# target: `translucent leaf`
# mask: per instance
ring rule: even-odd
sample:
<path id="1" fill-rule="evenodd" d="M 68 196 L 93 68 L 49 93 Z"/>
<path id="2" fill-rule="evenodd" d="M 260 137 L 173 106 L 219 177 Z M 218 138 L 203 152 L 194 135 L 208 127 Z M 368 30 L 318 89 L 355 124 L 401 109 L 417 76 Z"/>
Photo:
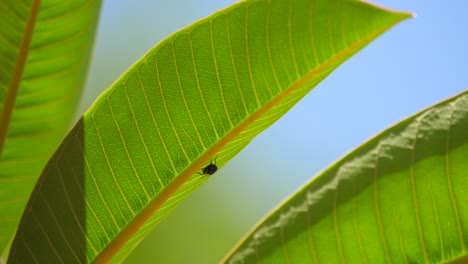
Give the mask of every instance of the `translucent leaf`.
<path id="1" fill-rule="evenodd" d="M 216 165 L 220 168 L 258 134 L 274 122 L 341 63 L 393 25 L 410 16 L 405 13 L 390 12 L 358 1 L 255 0 L 239 2 L 183 29 L 159 43 L 138 61 L 107 90 L 102 94 L 69 134 L 44 171 L 30 200 L 12 247 L 9 262 L 20 263 L 33 261 L 90 262 L 108 261 L 120 250 L 114 261 L 121 261 L 151 229 L 157 223 L 192 190 L 210 177 L 198 173 L 216 158 Z"/>

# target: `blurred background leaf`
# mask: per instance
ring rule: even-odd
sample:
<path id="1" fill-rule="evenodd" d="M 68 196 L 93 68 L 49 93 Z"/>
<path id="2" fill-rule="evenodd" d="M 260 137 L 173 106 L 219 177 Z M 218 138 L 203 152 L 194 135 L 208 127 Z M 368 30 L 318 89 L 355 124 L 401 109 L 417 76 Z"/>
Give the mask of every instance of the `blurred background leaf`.
<path id="1" fill-rule="evenodd" d="M 222 165 L 241 150 L 251 139 L 275 121 L 340 64 L 394 24 L 408 17 L 407 13 L 392 12 L 357 1 L 242 1 L 174 34 L 157 45 L 138 61 L 107 90 L 100 96 L 67 137 L 46 167 L 30 199 L 8 259 L 12 264 L 34 261 L 85 262 L 109 260 L 139 226 L 143 226 L 128 242 L 113 261 L 121 261 L 150 230 L 157 223 L 192 190 L 209 178 L 205 176 L 190 177 L 219 152 L 218 165 Z"/>
<path id="2" fill-rule="evenodd" d="M 27 200 L 36 181 L 45 164 L 71 126 L 86 78 L 100 7 L 100 1 L 92 1 L 74 0 L 70 1 L 38 0 L 27 1 L 1 0 L 0 8 L 0 110 L 2 114 L 7 112 L 6 100 L 11 101 L 14 106 L 8 126 L 1 124 L 0 129 L 5 132 L 4 143 L 0 160 L 0 252 L 6 253 L 8 244 L 12 239 Z M 14 89 L 12 80 L 19 77 L 19 88 L 17 94 L 8 99 L 6 94 Z M 30 45 L 24 46 L 25 50 L 20 50 L 28 32 L 31 38 Z M 16 64 L 25 66 L 23 72 L 19 71 L 14 69 Z M 22 62 L 20 54 L 25 54 L 26 60 Z M 16 103 L 10 100 L 16 96 Z M 32 31 L 27 32 L 28 24 Z M 4 116 L 3 120 L 8 121 Z"/>
<path id="3" fill-rule="evenodd" d="M 389 263 L 440 263 L 467 257 L 468 225 L 467 182 L 468 170 L 468 90 L 461 94 L 440 103 L 400 122 L 359 147 L 331 166 L 289 198 L 262 221 L 241 241 L 226 261 L 230 263 L 374 263 L 385 261 Z"/>

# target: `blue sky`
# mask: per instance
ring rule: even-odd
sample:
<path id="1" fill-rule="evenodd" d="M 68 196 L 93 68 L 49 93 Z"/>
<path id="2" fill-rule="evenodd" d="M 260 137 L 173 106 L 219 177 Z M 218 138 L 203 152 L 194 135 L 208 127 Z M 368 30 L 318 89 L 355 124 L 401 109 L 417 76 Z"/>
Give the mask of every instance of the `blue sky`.
<path id="1" fill-rule="evenodd" d="M 467 15 L 468 1 L 428 1 L 378 0 L 373 3 L 393 9 L 410 11 L 416 14 L 416 18 L 407 20 L 391 29 L 341 66 L 320 84 L 274 125 L 258 136 L 236 157 L 199 189 L 157 228 L 142 247 L 126 263 L 137 263 L 139 254 L 175 263 L 184 259 L 164 255 L 178 254 L 176 249 L 191 247 L 196 253 L 190 258 L 211 262 L 215 261 L 259 219 L 307 180 L 362 142 L 398 121 L 439 101 L 465 90 L 468 86 L 467 64 L 468 60 Z M 178 29 L 235 1 L 219 0 L 130 1 L 114 0 L 104 1 L 88 83 L 80 112 L 84 111 L 101 91 L 106 88 L 128 67 L 161 39 Z M 182 233 L 167 239 L 168 228 L 176 228 Z M 175 249 L 157 250 L 159 244 L 174 245 Z M 222 227 L 236 225 L 227 231 Z M 226 244 L 216 242 L 224 239 Z M 182 217 L 191 217 L 184 222 Z"/>

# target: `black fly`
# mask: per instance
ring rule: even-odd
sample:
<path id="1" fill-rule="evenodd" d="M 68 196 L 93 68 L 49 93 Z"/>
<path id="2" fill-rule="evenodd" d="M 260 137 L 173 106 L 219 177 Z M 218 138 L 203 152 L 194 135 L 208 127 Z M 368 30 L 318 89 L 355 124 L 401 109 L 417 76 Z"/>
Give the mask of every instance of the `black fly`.
<path id="1" fill-rule="evenodd" d="M 202 173 L 198 172 L 198 174 L 203 175 L 211 175 L 215 173 L 218 169 L 218 168 L 216 164 L 217 155 L 215 159 L 215 160 L 206 166 L 202 168 Z"/>

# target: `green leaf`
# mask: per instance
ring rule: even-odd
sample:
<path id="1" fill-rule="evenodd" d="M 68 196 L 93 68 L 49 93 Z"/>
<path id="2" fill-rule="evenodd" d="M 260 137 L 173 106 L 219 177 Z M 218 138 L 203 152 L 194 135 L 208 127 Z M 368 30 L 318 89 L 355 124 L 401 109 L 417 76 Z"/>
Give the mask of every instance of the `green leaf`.
<path id="1" fill-rule="evenodd" d="M 231 263 L 413 263 L 438 263 L 458 259 L 468 259 L 468 205 L 467 201 L 468 179 L 468 90 L 458 95 L 440 103 L 402 121 L 378 135 L 344 157 L 301 188 L 255 227 L 236 247 L 225 261 Z"/>
<path id="2" fill-rule="evenodd" d="M 35 0 L 29 1 L 1 0 L 0 5 L 0 155 L 0 251 L 2 253 L 11 241 L 28 198 L 38 177 L 49 159 L 70 127 L 85 79 L 101 1 L 89 1 L 77 0 L 69 1 Z"/>
<path id="3" fill-rule="evenodd" d="M 196 174 L 216 157 L 219 169 L 254 137 L 274 122 L 341 63 L 393 25 L 410 16 L 405 13 L 390 12 L 358 1 L 256 0 L 239 2 L 175 33 L 153 48 L 137 62 L 106 91 L 102 94 L 69 134 L 46 167 L 32 195 L 12 246 L 9 261 L 13 263 L 42 262 L 106 262 L 119 252 L 112 260 L 120 262 L 168 212 L 195 188 L 207 180 L 210 176 Z"/>

